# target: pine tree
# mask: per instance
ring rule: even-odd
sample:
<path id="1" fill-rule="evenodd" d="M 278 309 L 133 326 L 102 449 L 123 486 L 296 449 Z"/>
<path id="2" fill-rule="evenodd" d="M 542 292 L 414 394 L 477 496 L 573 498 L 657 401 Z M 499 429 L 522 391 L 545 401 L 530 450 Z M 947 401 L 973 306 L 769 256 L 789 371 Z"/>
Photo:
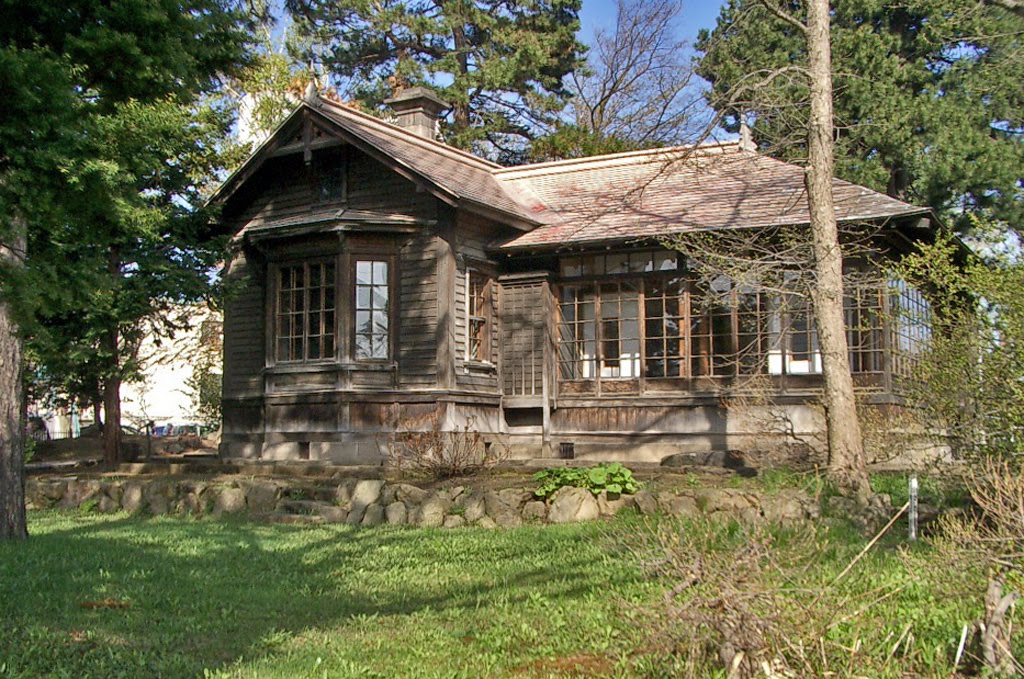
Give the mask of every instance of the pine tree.
<path id="1" fill-rule="evenodd" d="M 496 150 L 498 154 L 516 154 L 564 105 L 569 93 L 562 80 L 579 65 L 584 47 L 574 38 L 579 25 L 580 0 L 383 0 L 371 4 L 361 0 L 287 0 L 286 5 L 299 27 L 318 48 L 308 57 L 321 59 L 328 72 L 343 79 L 343 93 L 374 109 L 398 87 L 430 84 L 453 107 L 445 139 L 458 147 Z"/>
<path id="2" fill-rule="evenodd" d="M 913 203 L 932 206 L 954 226 L 968 228 L 967 214 L 1018 229 L 1024 214 L 1024 192 L 1021 169 L 1024 163 L 1024 59 L 1019 58 L 1024 34 L 1024 16 L 996 3 L 978 3 L 967 0 L 903 0 L 895 4 L 881 0 L 839 0 L 832 5 L 831 16 L 836 129 L 836 175 Z M 806 158 L 807 148 L 801 140 L 809 89 L 800 65 L 806 60 L 806 48 L 798 29 L 770 10 L 772 3 L 759 0 L 729 0 L 714 30 L 700 34 L 698 73 L 713 83 L 709 102 L 738 130 L 740 114 L 752 117 L 754 135 L 763 151 L 788 160 Z"/>

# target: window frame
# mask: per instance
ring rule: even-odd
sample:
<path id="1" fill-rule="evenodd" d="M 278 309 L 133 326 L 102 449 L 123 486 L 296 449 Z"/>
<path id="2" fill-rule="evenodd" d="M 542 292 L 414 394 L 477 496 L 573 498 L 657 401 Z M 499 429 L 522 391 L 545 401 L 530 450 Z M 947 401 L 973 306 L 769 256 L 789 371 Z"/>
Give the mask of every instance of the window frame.
<path id="1" fill-rule="evenodd" d="M 308 258 L 283 260 L 274 263 L 270 269 L 272 302 L 270 306 L 270 327 L 268 353 L 268 365 L 296 366 L 322 364 L 337 361 L 340 348 L 339 344 L 338 283 L 339 263 L 337 257 L 312 257 Z M 301 314 L 302 335 L 286 335 L 290 343 L 297 337 L 301 338 L 302 358 L 282 358 L 279 349 L 282 338 L 280 321 L 281 317 L 282 276 L 285 269 L 301 269 L 303 273 L 303 307 Z M 314 266 L 329 267 L 330 275 L 325 275 L 321 270 L 321 285 L 317 288 L 324 291 L 320 299 L 320 306 L 316 312 L 321 315 L 320 326 L 321 349 L 320 356 L 309 359 L 309 317 L 312 312 L 309 296 L 311 288 L 308 283 L 310 279 L 309 270 Z M 331 338 L 331 351 L 323 351 L 323 340 L 326 336 Z M 327 291 L 331 291 L 333 306 L 326 307 Z M 333 317 L 329 324 L 325 318 L 328 313 Z"/>
<path id="2" fill-rule="evenodd" d="M 396 295 L 398 288 L 396 284 L 395 255 L 375 249 L 361 250 L 347 252 L 350 270 L 346 276 L 350 291 L 349 298 L 351 306 L 348 312 L 350 327 L 348 334 L 350 358 L 354 363 L 366 365 L 381 365 L 393 363 L 395 359 L 395 344 L 396 340 L 395 325 L 398 302 Z M 387 305 L 386 312 L 387 324 L 386 356 L 382 358 L 374 357 L 359 357 L 358 338 L 360 334 L 356 318 L 359 311 L 358 298 L 360 285 L 357 281 L 359 262 L 384 262 L 387 266 L 385 281 L 387 288 Z M 373 297 L 372 268 L 371 270 L 371 304 Z M 371 321 L 374 310 L 371 305 Z"/>
<path id="3" fill-rule="evenodd" d="M 470 365 L 495 366 L 493 343 L 494 331 L 494 306 L 496 286 L 495 278 L 490 272 L 475 266 L 467 266 L 464 273 L 465 299 L 465 318 L 464 361 Z M 483 280 L 482 292 L 479 299 L 483 312 L 483 316 L 473 313 L 475 300 L 473 283 L 474 278 Z M 482 329 L 482 336 L 479 340 L 479 355 L 473 356 L 474 322 L 480 322 Z"/>

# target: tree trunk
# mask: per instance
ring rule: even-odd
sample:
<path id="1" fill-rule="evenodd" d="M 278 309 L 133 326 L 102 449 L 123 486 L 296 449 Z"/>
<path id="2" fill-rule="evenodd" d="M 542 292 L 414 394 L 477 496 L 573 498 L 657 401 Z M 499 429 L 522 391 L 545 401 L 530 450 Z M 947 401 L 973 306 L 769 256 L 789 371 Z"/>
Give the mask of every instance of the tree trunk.
<path id="1" fill-rule="evenodd" d="M 828 0 L 810 0 L 808 7 L 807 36 L 810 79 L 810 119 L 808 125 L 808 165 L 805 177 L 809 206 L 816 280 L 812 294 L 823 365 L 824 391 L 829 452 L 828 472 L 843 493 L 866 505 L 871 492 L 867 475 L 861 432 L 858 419 L 845 330 L 842 255 L 833 201 L 834 152 L 830 39 L 830 10 Z"/>
<path id="2" fill-rule="evenodd" d="M 121 438 L 121 418 L 119 361 L 118 352 L 118 332 L 115 326 L 108 334 L 106 341 L 108 350 L 111 354 L 111 372 L 104 383 L 103 395 L 104 405 L 104 425 L 102 431 L 105 462 L 110 465 L 116 465 L 122 461 Z"/>
<path id="3" fill-rule="evenodd" d="M 0 540 L 23 539 L 27 537 L 24 478 L 24 435 L 25 431 L 22 372 L 22 342 L 9 304 L 0 297 Z M 16 221 L 15 228 L 20 232 L 15 234 L 12 248 L 0 245 L 0 261 L 6 265 L 20 265 L 26 241 L 24 227 Z"/>
<path id="4" fill-rule="evenodd" d="M 102 415 L 102 386 L 100 390 L 101 393 L 96 397 L 92 404 L 93 410 L 93 420 L 97 427 L 102 431 L 102 424 L 103 420 Z"/>
<path id="5" fill-rule="evenodd" d="M 453 29 L 453 38 L 459 75 L 465 77 L 468 73 L 469 68 L 468 51 L 468 41 L 464 26 L 456 22 Z M 470 104 L 468 100 L 469 92 L 467 88 L 466 95 L 466 100 L 458 102 L 453 106 L 453 127 L 456 132 L 462 132 L 470 128 Z"/>

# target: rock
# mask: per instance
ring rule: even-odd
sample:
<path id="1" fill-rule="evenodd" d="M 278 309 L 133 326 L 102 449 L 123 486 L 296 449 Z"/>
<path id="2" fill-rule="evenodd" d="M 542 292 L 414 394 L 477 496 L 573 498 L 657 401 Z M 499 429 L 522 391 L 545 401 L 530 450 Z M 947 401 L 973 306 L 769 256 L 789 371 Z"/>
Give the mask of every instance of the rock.
<path id="1" fill-rule="evenodd" d="M 322 508 L 328 506 L 333 506 L 326 503 L 312 500 L 282 500 L 275 505 L 277 510 L 295 514 L 316 515 L 320 513 Z"/>
<path id="2" fill-rule="evenodd" d="M 397 501 L 397 487 L 392 484 L 385 484 L 381 492 L 380 500 L 379 501 L 381 505 L 386 507 L 391 504 Z"/>
<path id="3" fill-rule="evenodd" d="M 602 491 L 597 497 L 600 512 L 602 516 L 611 516 L 616 514 L 623 509 L 632 506 L 634 501 L 632 496 L 614 493 L 610 494 L 606 491 Z"/>
<path id="4" fill-rule="evenodd" d="M 98 480 L 80 480 L 69 483 L 60 504 L 61 508 L 76 508 L 93 499 L 101 493 L 102 487 Z"/>
<path id="5" fill-rule="evenodd" d="M 485 503 L 482 497 L 475 495 L 466 497 L 464 501 L 464 517 L 468 523 L 475 523 L 486 515 Z"/>
<path id="6" fill-rule="evenodd" d="M 422 527 L 438 527 L 443 525 L 444 519 L 447 512 L 451 505 L 451 503 L 444 495 L 436 494 L 428 497 L 422 504 L 416 512 L 416 524 Z"/>
<path id="7" fill-rule="evenodd" d="M 375 502 L 367 507 L 360 525 L 367 527 L 375 527 L 381 525 L 384 521 L 384 510 L 383 506 Z"/>
<path id="8" fill-rule="evenodd" d="M 111 513 L 117 511 L 119 508 L 119 503 L 108 496 L 104 495 L 100 499 L 97 505 L 97 509 L 102 513 Z"/>
<path id="9" fill-rule="evenodd" d="M 403 502 L 396 500 L 385 507 L 385 517 L 388 524 L 393 525 L 404 525 L 407 521 L 408 515 L 406 506 Z"/>
<path id="10" fill-rule="evenodd" d="M 548 517 L 549 521 L 553 523 L 564 523 L 577 522 L 596 519 L 600 516 L 600 509 L 594 496 L 587 489 L 566 486 L 558 490 L 552 497 Z"/>
<path id="11" fill-rule="evenodd" d="M 334 505 L 322 504 L 318 509 L 317 516 L 321 517 L 326 523 L 335 524 L 345 523 L 349 513 L 344 509 Z"/>
<path id="12" fill-rule="evenodd" d="M 464 486 L 454 486 L 456 487 L 449 488 L 439 492 L 439 494 L 443 494 L 450 502 L 455 503 L 456 499 L 460 497 L 464 492 L 465 489 Z"/>
<path id="13" fill-rule="evenodd" d="M 444 518 L 443 527 L 446 528 L 458 528 L 464 526 L 466 522 L 463 516 L 457 515 L 448 515 Z"/>
<path id="14" fill-rule="evenodd" d="M 545 503 L 541 501 L 530 501 L 525 504 L 522 513 L 523 520 L 530 521 L 543 522 L 547 515 L 547 507 Z"/>
<path id="15" fill-rule="evenodd" d="M 509 488 L 498 491 L 497 495 L 499 496 L 503 503 L 514 509 L 517 513 L 525 503 L 533 499 L 533 495 L 531 491 L 518 488 Z"/>
<path id="16" fill-rule="evenodd" d="M 116 505 L 120 506 L 122 491 L 123 493 L 122 482 L 114 481 L 104 485 L 104 492 L 110 499 L 114 501 Z"/>
<path id="17" fill-rule="evenodd" d="M 150 514 L 154 516 L 160 516 L 169 513 L 170 507 L 170 501 L 168 497 L 158 494 L 153 494 L 146 502 L 146 506 Z"/>
<path id="18" fill-rule="evenodd" d="M 241 512 L 245 509 L 245 494 L 243 490 L 239 488 L 225 488 L 220 493 L 215 502 L 213 512 L 213 516 L 220 516 L 224 514 L 233 514 Z"/>
<path id="19" fill-rule="evenodd" d="M 246 494 L 246 504 L 250 511 L 262 513 L 272 511 L 276 506 L 278 498 L 278 488 L 277 484 L 270 482 L 254 482 L 249 485 Z"/>
<path id="20" fill-rule="evenodd" d="M 485 515 L 476 522 L 477 526 L 490 529 L 497 528 L 498 524 L 492 519 L 488 516 Z"/>
<path id="21" fill-rule="evenodd" d="M 684 495 L 682 496 L 673 496 L 665 502 L 665 512 L 670 515 L 680 517 L 693 518 L 701 513 L 696 500 L 692 497 Z"/>
<path id="22" fill-rule="evenodd" d="M 60 480 L 51 480 L 49 481 L 40 481 L 38 485 L 41 494 L 52 503 L 62 499 L 67 489 L 67 482 Z"/>
<path id="23" fill-rule="evenodd" d="M 377 479 L 361 479 L 356 484 L 352 493 L 351 501 L 353 506 L 360 504 L 366 507 L 377 502 L 380 498 L 381 492 L 384 486 L 384 481 Z"/>
<path id="24" fill-rule="evenodd" d="M 522 524 L 522 520 L 519 511 L 518 499 L 522 491 L 515 491 L 515 495 L 503 491 L 504 495 L 488 490 L 483 497 L 486 513 L 497 525 L 504 527 L 514 527 Z M 515 504 L 508 504 L 504 498 L 510 498 Z"/>
<path id="25" fill-rule="evenodd" d="M 351 508 L 348 512 L 345 523 L 349 525 L 356 526 L 361 525 L 366 510 L 366 506 L 353 503 Z"/>
<path id="26" fill-rule="evenodd" d="M 121 500 L 121 506 L 126 512 L 135 513 L 140 511 L 143 505 L 143 494 L 141 485 L 134 483 L 127 483 L 124 488 Z"/>
<path id="27" fill-rule="evenodd" d="M 412 506 L 419 505 L 423 503 L 429 495 L 427 491 L 408 484 L 399 484 L 396 489 L 396 499 L 405 503 L 407 507 Z"/>
<path id="28" fill-rule="evenodd" d="M 764 518 L 771 523 L 786 525 L 791 525 L 799 522 L 808 517 L 803 501 L 804 497 L 796 491 L 784 490 L 773 495 L 769 495 L 762 498 L 761 507 Z"/>
<path id="29" fill-rule="evenodd" d="M 725 512 L 732 512 L 738 517 L 742 511 L 751 507 L 756 507 L 757 501 L 753 501 L 743 493 L 735 489 L 719 488 L 708 488 L 695 491 L 694 498 L 698 506 L 704 513 Z"/>
<path id="30" fill-rule="evenodd" d="M 634 503 L 642 514 L 647 515 L 652 515 L 657 513 L 658 509 L 658 503 L 653 494 L 646 490 L 639 490 L 634 496 Z"/>
<path id="31" fill-rule="evenodd" d="M 335 501 L 340 506 L 347 506 L 351 501 L 356 479 L 346 479 L 338 485 L 335 492 Z"/>

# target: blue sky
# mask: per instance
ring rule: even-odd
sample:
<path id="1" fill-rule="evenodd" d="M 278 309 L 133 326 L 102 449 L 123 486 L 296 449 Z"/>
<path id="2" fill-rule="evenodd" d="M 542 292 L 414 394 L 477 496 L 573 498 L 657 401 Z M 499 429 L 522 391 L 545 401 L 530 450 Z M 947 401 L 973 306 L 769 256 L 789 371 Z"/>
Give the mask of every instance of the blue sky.
<path id="1" fill-rule="evenodd" d="M 678 28 L 680 36 L 691 42 L 695 40 L 698 30 L 702 28 L 710 28 L 714 26 L 723 2 L 719 0 L 692 0 L 688 2 L 684 0 Z M 583 0 L 581 16 L 582 28 L 580 36 L 584 43 L 589 43 L 595 28 L 602 25 L 610 28 L 614 25 L 615 13 L 615 0 Z"/>

